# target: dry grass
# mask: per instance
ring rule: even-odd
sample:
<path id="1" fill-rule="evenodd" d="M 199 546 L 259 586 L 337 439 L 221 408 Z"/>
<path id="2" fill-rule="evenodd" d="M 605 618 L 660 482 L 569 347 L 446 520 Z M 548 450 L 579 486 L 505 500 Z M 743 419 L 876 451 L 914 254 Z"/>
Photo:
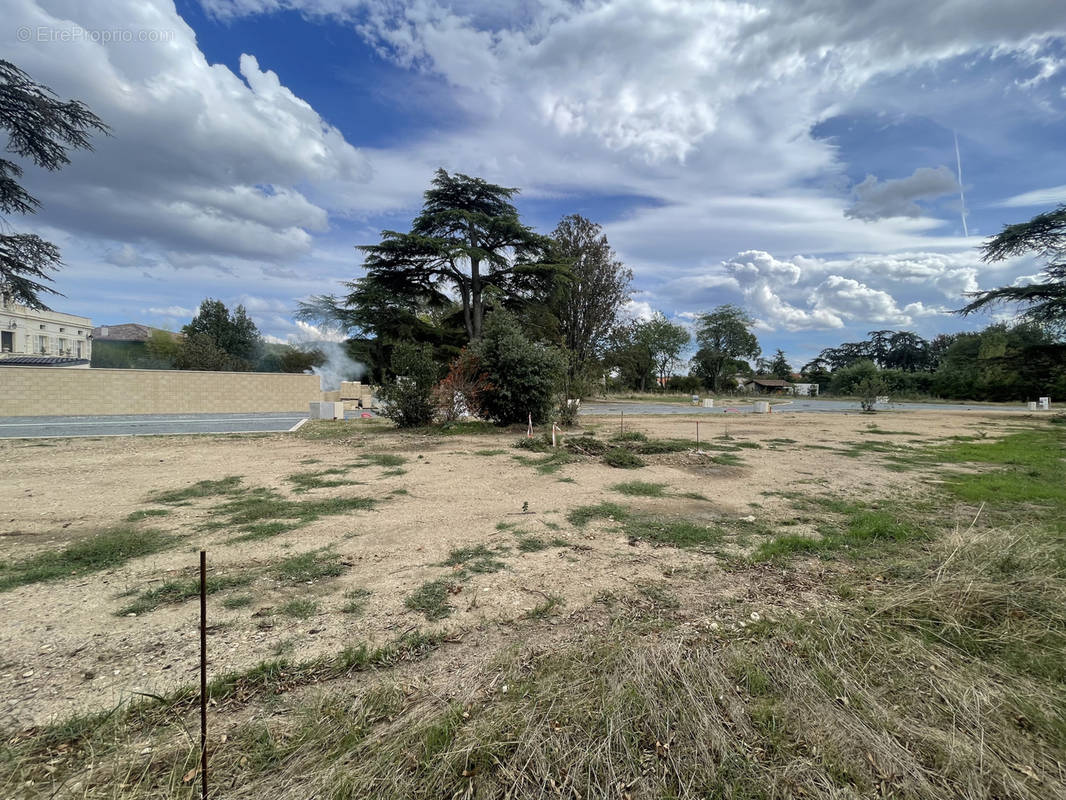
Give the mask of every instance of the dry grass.
<path id="1" fill-rule="evenodd" d="M 960 467 L 935 493 L 884 501 L 809 492 L 786 499 L 794 512 L 808 511 L 821 522 L 810 537 L 734 522 L 712 526 L 705 518 L 659 517 L 651 504 L 669 502 L 654 483 L 629 483 L 632 507 L 605 502 L 568 509 L 575 538 L 606 530 L 687 551 L 686 566 L 576 609 L 547 593 L 532 611 L 505 621 L 493 633 L 455 632 L 445 652 L 432 652 L 442 639 L 404 641 L 378 652 L 366 646 L 307 663 L 272 662 L 215 684 L 213 783 L 228 798 L 654 798 L 890 797 L 1041 800 L 1066 796 L 1066 524 L 1064 432 L 1050 426 L 987 442 L 965 441 L 897 456 L 916 466 Z M 193 692 L 103 718 L 76 719 L 9 739 L 0 751 L 0 796 L 192 798 L 196 792 Z M 476 573 L 494 577 L 499 550 L 473 544 L 448 554 L 455 581 Z M 411 594 L 411 608 L 430 619 L 449 608 L 450 582 L 440 577 Z M 325 551 L 292 558 L 293 576 L 332 577 L 341 566 Z M 704 547 L 739 532 L 752 539 L 751 557 L 714 555 Z M 721 594 L 726 568 L 739 592 Z"/>

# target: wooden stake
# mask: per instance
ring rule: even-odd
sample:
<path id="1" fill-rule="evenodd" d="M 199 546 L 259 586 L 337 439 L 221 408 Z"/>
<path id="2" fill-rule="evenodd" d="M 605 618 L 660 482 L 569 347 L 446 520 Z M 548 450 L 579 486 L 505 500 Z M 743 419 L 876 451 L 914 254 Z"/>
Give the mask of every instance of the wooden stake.
<path id="1" fill-rule="evenodd" d="M 698 453 L 700 449 L 699 428 L 700 423 L 697 419 L 696 424 L 696 444 L 697 446 L 696 449 Z"/>
<path id="2" fill-rule="evenodd" d="M 207 666 L 206 633 L 207 622 L 206 607 L 206 551 L 201 549 L 200 554 L 200 697 L 201 735 L 201 778 L 202 800 L 208 800 L 208 762 L 207 739 Z"/>

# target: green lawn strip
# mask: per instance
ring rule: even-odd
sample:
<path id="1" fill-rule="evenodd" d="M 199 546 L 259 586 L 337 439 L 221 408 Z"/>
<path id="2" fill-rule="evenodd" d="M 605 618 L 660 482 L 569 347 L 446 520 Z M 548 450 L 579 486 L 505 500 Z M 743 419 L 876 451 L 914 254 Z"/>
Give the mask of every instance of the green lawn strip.
<path id="1" fill-rule="evenodd" d="M 122 566 L 130 560 L 160 552 L 174 546 L 178 541 L 177 537 L 153 530 L 143 530 L 131 527 L 115 527 L 73 542 L 59 550 L 40 553 L 20 561 L 0 563 L 0 591 L 6 591 L 22 585 L 79 577 L 91 573 Z"/>

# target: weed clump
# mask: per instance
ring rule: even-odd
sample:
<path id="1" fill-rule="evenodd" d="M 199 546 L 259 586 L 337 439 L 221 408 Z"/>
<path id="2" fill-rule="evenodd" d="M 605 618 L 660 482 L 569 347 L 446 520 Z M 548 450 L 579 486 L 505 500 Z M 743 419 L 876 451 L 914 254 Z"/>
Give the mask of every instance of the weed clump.
<path id="1" fill-rule="evenodd" d="M 448 601 L 454 585 L 442 578 L 425 583 L 405 599 L 405 606 L 409 609 L 422 614 L 429 621 L 436 621 L 448 617 L 454 609 Z"/>

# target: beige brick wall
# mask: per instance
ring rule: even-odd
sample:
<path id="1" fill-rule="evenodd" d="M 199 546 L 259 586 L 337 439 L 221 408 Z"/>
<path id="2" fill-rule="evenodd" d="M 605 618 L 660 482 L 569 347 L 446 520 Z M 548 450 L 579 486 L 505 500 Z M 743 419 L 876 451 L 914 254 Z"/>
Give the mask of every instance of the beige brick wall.
<path id="1" fill-rule="evenodd" d="M 75 369 L 20 367 L 0 367 L 0 416 L 80 415 L 308 411 L 309 402 L 322 400 L 319 377 L 313 375 L 117 369 Z"/>

